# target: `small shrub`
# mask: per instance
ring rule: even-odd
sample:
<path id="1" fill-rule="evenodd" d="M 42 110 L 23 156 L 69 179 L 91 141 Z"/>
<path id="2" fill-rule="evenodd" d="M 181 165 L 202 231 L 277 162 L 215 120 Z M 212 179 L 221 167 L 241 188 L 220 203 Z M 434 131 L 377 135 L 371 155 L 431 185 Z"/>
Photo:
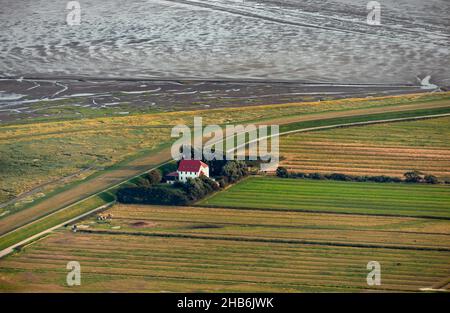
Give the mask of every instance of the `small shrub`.
<path id="1" fill-rule="evenodd" d="M 276 171 L 276 175 L 281 178 L 286 178 L 290 175 L 289 174 L 288 170 L 284 167 L 278 167 Z"/>
<path id="2" fill-rule="evenodd" d="M 351 176 L 344 174 L 338 173 L 334 173 L 332 174 L 324 176 L 328 179 L 342 181 L 349 181 L 353 180 Z"/>
<path id="3" fill-rule="evenodd" d="M 436 176 L 432 175 L 426 175 L 424 178 L 425 182 L 429 184 L 438 184 L 439 182 Z"/>
<path id="4" fill-rule="evenodd" d="M 158 170 L 151 170 L 147 175 L 146 173 L 145 178 L 149 181 L 150 185 L 155 185 L 161 182 L 162 176 L 160 171 Z"/>
<path id="5" fill-rule="evenodd" d="M 308 175 L 307 178 L 319 180 L 321 180 L 325 179 L 325 176 L 319 173 L 312 173 Z"/>
<path id="6" fill-rule="evenodd" d="M 422 181 L 422 173 L 418 171 L 409 171 L 411 172 L 407 172 L 404 174 L 405 180 L 405 182 L 412 183 L 417 183 Z"/>

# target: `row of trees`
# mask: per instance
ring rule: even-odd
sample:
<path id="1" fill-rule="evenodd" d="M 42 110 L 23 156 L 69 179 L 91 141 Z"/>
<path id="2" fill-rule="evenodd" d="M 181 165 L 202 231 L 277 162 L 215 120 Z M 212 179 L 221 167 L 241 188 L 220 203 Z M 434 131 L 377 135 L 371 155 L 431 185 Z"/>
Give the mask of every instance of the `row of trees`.
<path id="1" fill-rule="evenodd" d="M 384 175 L 372 176 L 366 176 L 350 175 L 339 173 L 326 174 L 316 173 L 305 173 L 297 172 L 291 173 L 284 167 L 278 167 L 276 173 L 277 176 L 283 178 L 304 178 L 322 180 L 354 181 L 361 182 L 369 181 L 372 182 L 378 182 L 382 183 L 391 182 L 400 183 L 398 182 L 417 183 L 421 183 L 436 184 L 440 183 L 436 176 L 432 175 L 427 175 L 418 171 L 405 172 L 404 176 L 404 180 L 398 177 L 393 177 Z"/>
<path id="2" fill-rule="evenodd" d="M 142 186 L 136 186 L 134 187 L 125 187 L 118 190 L 117 195 L 117 200 L 122 203 L 133 204 L 149 204 L 172 205 L 186 205 L 189 201 L 186 195 L 182 190 L 171 188 L 168 186 L 154 186 L 150 187 Z"/>

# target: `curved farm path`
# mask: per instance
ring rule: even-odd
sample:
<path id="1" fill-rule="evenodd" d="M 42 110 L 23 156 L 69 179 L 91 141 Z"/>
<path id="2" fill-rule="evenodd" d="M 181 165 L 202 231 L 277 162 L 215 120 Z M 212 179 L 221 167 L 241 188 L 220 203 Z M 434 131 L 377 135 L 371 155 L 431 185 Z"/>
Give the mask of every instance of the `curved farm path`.
<path id="1" fill-rule="evenodd" d="M 63 191 L 28 208 L 6 217 L 0 220 L 0 233 L 2 236 L 20 227 L 28 224 L 54 212 L 98 194 L 102 192 L 115 187 L 132 178 L 140 175 L 166 162 L 171 159 L 170 147 L 162 149 L 155 153 L 146 156 L 140 157 L 124 165 L 106 171 L 93 178 L 79 184 L 68 190 Z M 305 121 L 310 121 L 340 117 L 347 117 L 391 112 L 410 111 L 418 109 L 425 109 L 450 107 L 450 101 L 435 101 L 437 102 L 403 105 L 396 105 L 377 108 L 360 109 L 335 112 L 329 112 L 288 117 L 266 120 L 261 123 L 268 124 L 277 124 L 281 125 Z M 450 114 L 440 114 L 442 115 L 424 116 L 411 118 L 399 118 L 379 121 L 362 122 L 334 125 L 315 127 L 304 129 L 288 131 L 279 135 L 296 132 L 326 129 L 335 127 L 365 125 L 370 124 L 418 119 L 450 115 Z"/>

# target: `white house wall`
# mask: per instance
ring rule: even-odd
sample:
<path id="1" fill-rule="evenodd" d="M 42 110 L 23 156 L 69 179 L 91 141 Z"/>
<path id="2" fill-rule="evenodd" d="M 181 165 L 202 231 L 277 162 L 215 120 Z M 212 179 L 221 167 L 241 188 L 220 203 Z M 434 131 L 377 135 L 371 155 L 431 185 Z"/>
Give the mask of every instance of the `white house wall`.
<path id="1" fill-rule="evenodd" d="M 201 172 L 202 172 L 206 175 L 205 176 L 209 177 L 209 167 L 201 167 L 199 171 L 197 172 L 193 172 L 177 171 L 179 176 L 179 181 L 184 182 L 186 182 L 188 178 L 190 178 L 194 179 L 199 177 Z"/>

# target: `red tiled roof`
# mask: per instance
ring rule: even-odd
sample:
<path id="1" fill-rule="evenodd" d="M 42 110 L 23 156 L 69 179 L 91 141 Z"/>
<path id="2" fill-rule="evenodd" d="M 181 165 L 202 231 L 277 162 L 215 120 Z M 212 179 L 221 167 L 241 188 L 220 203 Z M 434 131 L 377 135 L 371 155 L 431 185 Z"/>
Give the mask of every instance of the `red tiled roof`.
<path id="1" fill-rule="evenodd" d="M 178 172 L 172 172 L 168 174 L 165 176 L 172 177 L 178 177 L 179 176 Z"/>
<path id="2" fill-rule="evenodd" d="M 208 167 L 208 165 L 201 161 L 197 160 L 181 160 L 179 164 L 178 171 L 187 172 L 193 172 L 197 173 L 200 169 L 202 167 Z"/>

